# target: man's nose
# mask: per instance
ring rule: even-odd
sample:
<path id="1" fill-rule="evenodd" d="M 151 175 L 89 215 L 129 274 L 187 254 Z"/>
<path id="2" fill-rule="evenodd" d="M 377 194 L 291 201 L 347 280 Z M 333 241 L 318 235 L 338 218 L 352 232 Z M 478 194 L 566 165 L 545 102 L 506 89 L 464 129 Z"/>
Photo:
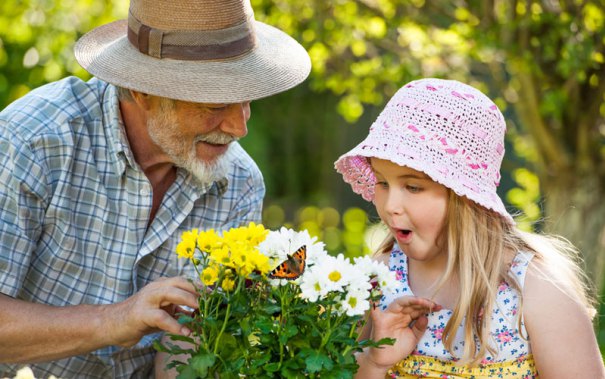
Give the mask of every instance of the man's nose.
<path id="1" fill-rule="evenodd" d="M 220 128 L 222 131 L 238 138 L 241 138 L 247 135 L 247 122 L 250 117 L 250 102 L 245 102 L 241 103 L 230 104 L 228 107 L 229 108 L 225 117 L 221 123 Z"/>

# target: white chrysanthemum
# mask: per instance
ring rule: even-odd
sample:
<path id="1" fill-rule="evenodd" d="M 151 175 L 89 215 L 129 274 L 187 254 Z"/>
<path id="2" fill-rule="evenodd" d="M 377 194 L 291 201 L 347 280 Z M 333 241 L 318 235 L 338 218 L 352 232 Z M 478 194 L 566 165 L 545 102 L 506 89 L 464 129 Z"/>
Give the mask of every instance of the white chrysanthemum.
<path id="1" fill-rule="evenodd" d="M 317 302 L 318 298 L 323 298 L 327 293 L 325 286 L 320 275 L 318 275 L 318 271 L 312 268 L 305 272 L 301 279 L 300 284 L 301 296 L 302 298 L 312 302 Z"/>
<path id="2" fill-rule="evenodd" d="M 328 292 L 334 291 L 345 292 L 351 284 L 359 280 L 361 275 L 363 275 L 361 271 L 351 264 L 351 262 L 341 254 L 336 257 L 330 256 L 326 256 L 323 260 L 319 261 L 313 269 L 318 271 L 320 279 Z"/>
<path id="3" fill-rule="evenodd" d="M 355 258 L 355 266 L 359 267 L 366 275 L 377 283 L 381 291 L 386 292 L 394 293 L 401 284 L 396 278 L 396 273 L 390 270 L 388 266 L 381 262 L 374 260 L 367 256 Z"/>
<path id="4" fill-rule="evenodd" d="M 306 266 L 309 267 L 315 264 L 318 260 L 327 255 L 327 253 L 324 248 L 324 243 L 317 240 L 317 237 L 311 237 L 307 230 L 299 231 L 283 227 L 277 231 L 270 231 L 265 240 L 259 244 L 258 248 L 261 252 L 269 257 L 275 266 L 287 259 L 287 256 L 292 254 L 302 246 L 306 246 Z"/>
<path id="5" fill-rule="evenodd" d="M 361 291 L 349 291 L 346 295 L 344 299 L 340 304 L 341 305 L 340 310 L 341 313 L 345 313 L 349 316 L 353 316 L 362 315 L 370 309 L 370 303 L 368 299 L 369 293 L 366 289 Z"/>

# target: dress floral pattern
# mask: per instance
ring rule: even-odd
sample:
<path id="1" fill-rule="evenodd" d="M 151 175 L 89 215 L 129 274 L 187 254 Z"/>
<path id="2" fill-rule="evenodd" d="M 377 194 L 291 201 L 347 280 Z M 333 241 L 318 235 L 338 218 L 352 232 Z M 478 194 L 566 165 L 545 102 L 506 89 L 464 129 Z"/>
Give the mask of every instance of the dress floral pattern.
<path id="1" fill-rule="evenodd" d="M 452 351 L 446 350 L 442 340 L 444 329 L 453 312 L 447 308 L 428 314 L 429 323 L 426 331 L 411 355 L 390 370 L 386 378 L 427 378 L 450 379 L 516 378 L 523 379 L 538 378 L 523 320 L 519 321 L 519 310 L 520 300 L 518 291 L 504 280 L 498 287 L 496 302 L 491 315 L 491 336 L 493 340 L 489 342 L 496 350 L 496 354 L 492 355 L 488 352 L 478 366 L 472 366 L 456 364 L 464 349 L 464 336 L 463 325 L 458 329 Z M 385 309 L 396 297 L 413 295 L 408 282 L 407 257 L 396 244 L 391 253 L 389 265 L 396 273 L 401 285 L 396 292 L 384 295 L 380 306 Z M 526 271 L 533 254 L 520 251 L 514 258 L 510 268 L 512 276 L 517 282 L 520 288 L 523 288 Z"/>

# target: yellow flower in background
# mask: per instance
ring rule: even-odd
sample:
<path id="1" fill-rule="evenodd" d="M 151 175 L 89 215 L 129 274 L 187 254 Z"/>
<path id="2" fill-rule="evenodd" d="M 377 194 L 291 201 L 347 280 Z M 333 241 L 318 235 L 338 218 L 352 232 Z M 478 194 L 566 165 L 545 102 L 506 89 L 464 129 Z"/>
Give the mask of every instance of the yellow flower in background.
<path id="1" fill-rule="evenodd" d="M 235 286 L 235 280 L 230 277 L 227 277 L 223 279 L 221 283 L 221 287 L 224 288 L 222 289 L 228 292 L 232 291 Z"/>
<path id="2" fill-rule="evenodd" d="M 219 270 L 218 272 L 218 267 L 214 266 L 209 266 L 204 269 L 200 277 L 201 281 L 207 286 L 210 286 L 215 284 L 218 278 Z"/>
<path id="3" fill-rule="evenodd" d="M 200 232 L 197 236 L 197 245 L 200 250 L 204 252 L 209 252 L 214 249 L 218 247 L 222 244 L 222 238 L 216 233 L 214 229 L 209 230 Z"/>

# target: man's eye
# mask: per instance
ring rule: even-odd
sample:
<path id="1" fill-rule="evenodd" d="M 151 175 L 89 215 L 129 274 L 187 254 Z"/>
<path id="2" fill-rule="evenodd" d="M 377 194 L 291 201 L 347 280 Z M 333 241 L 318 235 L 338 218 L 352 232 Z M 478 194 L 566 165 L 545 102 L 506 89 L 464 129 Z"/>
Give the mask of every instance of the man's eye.
<path id="1" fill-rule="evenodd" d="M 206 105 L 205 108 L 211 111 L 219 111 L 227 109 L 229 105 L 227 104 L 213 104 L 209 105 Z"/>

